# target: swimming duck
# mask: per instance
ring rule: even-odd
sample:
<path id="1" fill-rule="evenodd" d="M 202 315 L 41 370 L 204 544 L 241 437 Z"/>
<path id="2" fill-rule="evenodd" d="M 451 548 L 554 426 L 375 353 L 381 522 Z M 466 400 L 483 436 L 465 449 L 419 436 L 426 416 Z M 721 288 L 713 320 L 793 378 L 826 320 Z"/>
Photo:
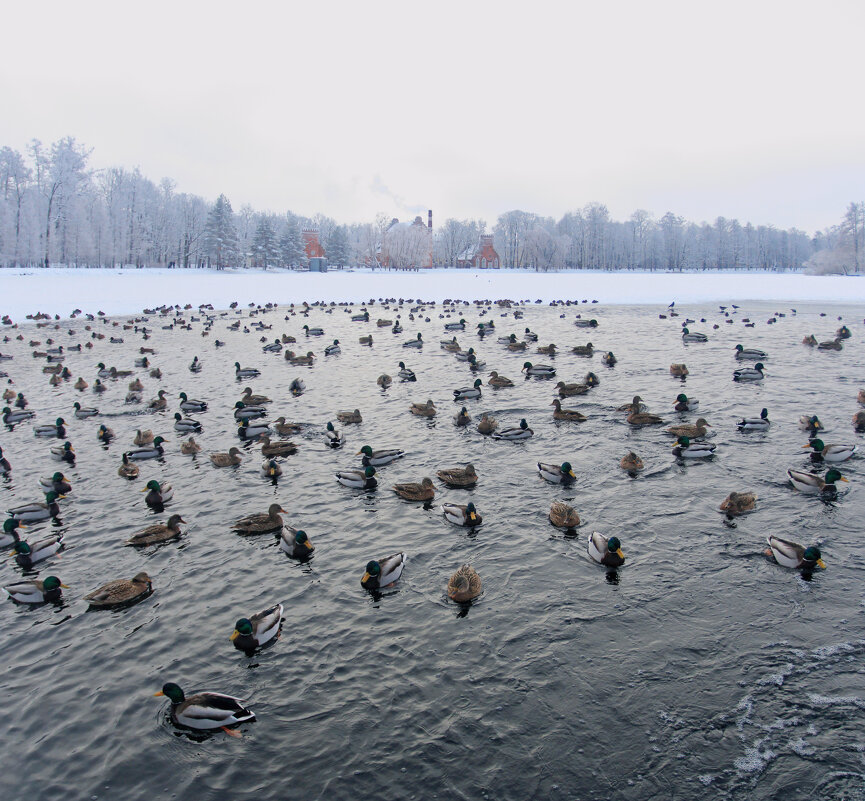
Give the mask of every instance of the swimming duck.
<path id="1" fill-rule="evenodd" d="M 383 389 L 386 389 L 391 386 L 392 382 L 392 378 L 387 374 L 383 374 L 378 377 L 376 384 Z"/>
<path id="2" fill-rule="evenodd" d="M 21 522 L 36 522 L 46 520 L 50 518 L 56 518 L 60 513 L 60 509 L 57 500 L 65 497 L 52 490 L 45 493 L 45 503 L 35 502 L 14 507 L 7 510 L 9 515 L 15 520 Z"/>
<path id="3" fill-rule="evenodd" d="M 851 337 L 851 331 L 846 325 L 842 325 L 836 332 L 836 337 L 842 339 L 846 339 Z"/>
<path id="4" fill-rule="evenodd" d="M 289 361 L 294 366 L 310 366 L 314 364 L 315 359 L 315 355 L 312 351 L 308 351 L 305 355 L 298 355 L 291 351 L 287 351 L 285 355 L 285 360 Z"/>
<path id="5" fill-rule="evenodd" d="M 241 699 L 215 692 L 202 691 L 186 697 L 183 691 L 177 684 L 170 682 L 163 685 L 162 690 L 154 695 L 168 697 L 171 702 L 171 719 L 177 725 L 199 730 L 225 729 L 256 720 L 254 713 L 242 706 Z"/>
<path id="6" fill-rule="evenodd" d="M 547 378 L 555 376 L 556 372 L 555 368 L 548 365 L 534 365 L 530 362 L 525 362 L 521 372 L 525 372 L 527 376 L 533 376 Z"/>
<path id="7" fill-rule="evenodd" d="M 351 321 L 356 322 L 368 322 L 370 318 L 369 313 L 366 309 L 362 313 L 355 315 L 351 315 Z"/>
<path id="8" fill-rule="evenodd" d="M 188 418 L 183 418 L 180 413 L 175 413 L 174 417 L 175 421 L 174 426 L 175 430 L 183 432 L 190 432 L 192 431 L 197 432 L 201 431 L 201 423 L 195 420 Z"/>
<path id="9" fill-rule="evenodd" d="M 642 406 L 642 398 L 637 394 L 633 399 L 631 406 L 631 413 L 627 416 L 627 421 L 630 425 L 639 426 L 664 423 L 664 420 L 659 416 L 640 410 Z"/>
<path id="10" fill-rule="evenodd" d="M 537 354 L 546 355 L 554 357 L 556 354 L 556 346 L 553 342 L 547 346 L 539 346 L 536 350 Z"/>
<path id="11" fill-rule="evenodd" d="M 610 567 L 618 567 L 624 564 L 625 557 L 621 549 L 620 540 L 614 536 L 607 539 L 597 532 L 593 532 L 588 536 L 587 547 L 588 553 L 591 559 L 600 564 Z"/>
<path id="12" fill-rule="evenodd" d="M 239 421 L 244 419 L 248 419 L 252 420 L 260 418 L 267 415 L 267 410 L 262 406 L 247 406 L 241 401 L 236 401 L 233 414 L 235 420 Z"/>
<path id="13" fill-rule="evenodd" d="M 361 580 L 361 586 L 368 590 L 379 590 L 393 586 L 401 576 L 407 557 L 405 553 L 400 552 L 379 560 L 373 560 L 367 563 L 365 572 Z"/>
<path id="14" fill-rule="evenodd" d="M 235 374 L 237 379 L 248 378 L 254 378 L 260 376 L 260 371 L 255 368 L 242 368 L 239 362 L 235 362 Z"/>
<path id="15" fill-rule="evenodd" d="M 672 450 L 673 455 L 679 458 L 705 458 L 713 456 L 717 446 L 713 444 L 691 442 L 688 436 L 679 436 L 675 445 Z"/>
<path id="16" fill-rule="evenodd" d="M 344 444 L 345 440 L 344 436 L 334 428 L 332 422 L 328 422 L 326 427 L 325 434 L 326 441 L 329 447 L 334 448 L 339 448 Z"/>
<path id="17" fill-rule="evenodd" d="M 559 528 L 570 529 L 575 528 L 580 525 L 580 519 L 576 510 L 565 502 L 557 501 L 551 504 L 549 515 L 549 519 L 551 524 Z"/>
<path id="18" fill-rule="evenodd" d="M 524 331 L 524 340 L 534 342 L 538 341 L 538 335 L 527 327 L 526 327 Z"/>
<path id="19" fill-rule="evenodd" d="M 61 599 L 61 588 L 68 589 L 67 585 L 63 584 L 56 576 L 48 576 L 43 580 L 34 580 L 17 582 L 3 587 L 9 599 L 17 603 L 31 604 L 48 603 L 55 603 Z"/>
<path id="20" fill-rule="evenodd" d="M 461 348 L 455 336 L 450 340 L 440 340 L 440 347 L 445 350 L 449 352 L 457 353 L 461 352 Z"/>
<path id="21" fill-rule="evenodd" d="M 351 423 L 362 423 L 362 417 L 359 410 L 355 409 L 354 411 L 338 411 L 336 415 L 338 421 L 346 424 Z"/>
<path id="22" fill-rule="evenodd" d="M 136 450 L 127 451 L 125 455 L 131 460 L 143 460 L 162 457 L 164 453 L 162 443 L 166 441 L 160 436 L 156 436 L 150 446 L 145 446 Z"/>
<path id="23" fill-rule="evenodd" d="M 66 435 L 65 422 L 63 418 L 57 417 L 55 424 L 48 424 L 36 426 L 33 429 L 35 437 L 48 437 L 65 438 Z"/>
<path id="24" fill-rule="evenodd" d="M 273 426 L 274 430 L 279 434 L 283 436 L 287 436 L 299 433 L 302 428 L 300 424 L 286 422 L 285 416 L 281 416 L 274 421 Z"/>
<path id="25" fill-rule="evenodd" d="M 324 330 L 320 327 L 316 327 L 310 328 L 308 324 L 304 324 L 303 329 L 305 330 L 306 336 L 320 336 L 324 334 Z"/>
<path id="26" fill-rule="evenodd" d="M 87 419 L 87 418 L 99 415 L 99 410 L 92 407 L 82 407 L 80 403 L 76 401 L 73 405 L 75 410 L 73 415 L 78 419 Z"/>
<path id="27" fill-rule="evenodd" d="M 682 330 L 682 342 L 707 342 L 709 338 L 705 334 L 697 332 L 690 332 L 688 328 L 684 327 Z"/>
<path id="28" fill-rule="evenodd" d="M 768 354 L 763 350 L 752 348 L 745 349 L 740 343 L 735 346 L 735 358 L 738 360 L 748 360 L 759 361 L 768 358 Z"/>
<path id="29" fill-rule="evenodd" d="M 755 507 L 757 496 L 754 492 L 734 492 L 730 493 L 720 505 L 720 509 L 726 512 L 728 516 L 737 516 L 753 510 Z"/>
<path id="30" fill-rule="evenodd" d="M 79 391 L 83 391 L 87 389 L 89 385 L 83 378 L 84 377 L 79 377 L 75 384 L 73 385 L 75 389 Z"/>
<path id="31" fill-rule="evenodd" d="M 857 402 L 860 404 L 865 405 L 865 389 L 861 389 L 858 391 L 857 398 Z"/>
<path id="32" fill-rule="evenodd" d="M 513 382 L 506 377 L 500 375 L 495 371 L 491 371 L 489 375 L 488 385 L 497 388 L 511 387 L 514 386 Z"/>
<path id="33" fill-rule="evenodd" d="M 151 430 L 137 430 L 132 443 L 137 446 L 145 446 L 150 444 L 154 441 L 154 436 Z"/>
<path id="34" fill-rule="evenodd" d="M 742 431 L 757 430 L 767 430 L 770 426 L 770 422 L 768 419 L 768 409 L 762 408 L 759 418 L 744 418 L 737 423 L 737 428 Z"/>
<path id="35" fill-rule="evenodd" d="M 22 568 L 28 570 L 35 564 L 49 558 L 63 548 L 62 533 L 35 542 L 31 544 L 24 541 L 19 540 L 14 543 L 15 562 Z"/>
<path id="36" fill-rule="evenodd" d="M 0 475 L 5 475 L 12 471 L 11 465 L 8 459 L 3 454 L 2 448 L 0 448 Z"/>
<path id="37" fill-rule="evenodd" d="M 444 323 L 444 330 L 447 331 L 461 330 L 465 330 L 466 321 L 462 318 L 457 322 Z"/>
<path id="38" fill-rule="evenodd" d="M 265 457 L 288 456 L 295 454 L 297 451 L 297 447 L 294 443 L 286 441 L 271 442 L 268 436 L 265 434 L 261 436 L 261 452 Z"/>
<path id="39" fill-rule="evenodd" d="M 576 319 L 574 322 L 574 326 L 582 328 L 596 328 L 598 325 L 598 321 L 595 319 Z"/>
<path id="40" fill-rule="evenodd" d="M 148 597 L 153 591 L 152 582 L 147 573 L 142 571 L 137 574 L 131 579 L 121 579 L 110 581 L 94 591 L 84 596 L 84 600 L 90 601 L 90 609 L 110 609 L 132 605 Z"/>
<path id="41" fill-rule="evenodd" d="M 560 465 L 537 462 L 537 468 L 542 478 L 551 483 L 560 484 L 558 483 L 567 484 L 572 483 L 576 477 L 569 462 L 565 462 Z"/>
<path id="42" fill-rule="evenodd" d="M 188 368 L 191 372 L 196 373 L 201 372 L 203 365 L 196 354 L 193 359 L 193 361 L 189 364 Z M 146 367 L 145 368 L 149 366 L 146 357 L 141 360 L 136 360 L 142 362 L 136 366 Z"/>
<path id="43" fill-rule="evenodd" d="M 248 419 L 242 419 L 237 431 L 239 437 L 244 440 L 250 440 L 271 432 L 269 425 L 264 422 L 252 422 Z"/>
<path id="44" fill-rule="evenodd" d="M 810 346 L 816 346 L 818 343 L 817 339 L 812 335 L 807 336 L 802 340 L 802 344 Z"/>
<path id="45" fill-rule="evenodd" d="M 459 603 L 467 603 L 478 597 L 482 591 L 482 582 L 480 576 L 470 564 L 464 564 L 449 578 L 446 593 L 452 601 Z"/>
<path id="46" fill-rule="evenodd" d="M 454 424 L 458 427 L 463 427 L 468 425 L 471 421 L 471 416 L 467 411 L 466 407 L 462 407 L 460 411 L 454 416 Z"/>
<path id="47" fill-rule="evenodd" d="M 297 559 L 304 559 L 310 556 L 314 552 L 314 547 L 307 535 L 303 530 L 298 530 L 290 526 L 286 526 L 280 532 L 280 540 L 279 547 L 291 557 Z"/>
<path id="48" fill-rule="evenodd" d="M 456 402 L 467 399 L 476 399 L 481 397 L 482 393 L 482 382 L 480 378 L 476 379 L 471 387 L 464 387 L 453 391 L 455 403 Z"/>
<path id="49" fill-rule="evenodd" d="M 419 403 L 415 402 L 410 405 L 410 412 L 414 415 L 430 418 L 436 415 L 436 408 L 432 400 L 428 399 L 427 403 Z"/>
<path id="50" fill-rule="evenodd" d="M 437 472 L 437 477 L 448 486 L 460 488 L 474 486 L 479 478 L 472 464 L 470 463 L 463 468 L 458 467 L 441 470 Z"/>
<path id="51" fill-rule="evenodd" d="M 448 521 L 456 525 L 464 527 L 472 527 L 482 525 L 482 517 L 476 511 L 475 505 L 471 502 L 466 505 L 462 505 L 447 503 L 441 505 L 444 516 Z"/>
<path id="52" fill-rule="evenodd" d="M 264 353 L 273 353 L 280 352 L 283 347 L 282 343 L 276 338 L 273 342 L 266 345 L 261 348 Z"/>
<path id="53" fill-rule="evenodd" d="M 402 381 L 416 381 L 416 377 L 415 372 L 405 366 L 404 362 L 400 361 L 398 365 L 400 369 L 397 374 L 398 378 Z"/>
<path id="54" fill-rule="evenodd" d="M 852 419 L 853 425 L 855 430 L 859 432 L 865 431 L 865 411 L 859 411 L 854 414 Z M 2 466 L 0 466 L 0 473 L 2 473 Z"/>
<path id="55" fill-rule="evenodd" d="M 137 547 L 142 547 L 169 541 L 180 537 L 182 532 L 179 524 L 187 522 L 178 514 L 170 516 L 166 524 L 156 524 L 148 526 L 133 535 L 125 541 L 125 544 Z"/>
<path id="56" fill-rule="evenodd" d="M 191 437 L 186 441 L 181 443 L 181 453 L 184 455 L 195 455 L 201 451 L 201 446 L 196 443 L 193 437 Z"/>
<path id="57" fill-rule="evenodd" d="M 694 411 L 699 405 L 699 401 L 695 399 L 689 399 L 685 394 L 680 393 L 674 402 L 674 409 L 679 412 L 690 411 Z"/>
<path id="58" fill-rule="evenodd" d="M 377 485 L 377 481 L 374 477 L 376 472 L 374 467 L 368 466 L 362 470 L 350 470 L 340 471 L 335 474 L 336 478 L 343 486 L 361 489 L 374 489 Z"/>
<path id="59" fill-rule="evenodd" d="M 687 367 L 684 363 L 672 363 L 669 369 L 671 376 L 678 377 L 685 377 L 689 375 L 689 371 Z"/>
<path id="60" fill-rule="evenodd" d="M 181 410 L 189 412 L 202 412 L 207 410 L 208 403 L 202 401 L 188 398 L 185 392 L 182 392 L 178 395 L 181 401 L 180 406 Z"/>
<path id="61" fill-rule="evenodd" d="M 238 465 L 242 462 L 241 451 L 236 447 L 231 447 L 228 453 L 214 453 L 210 454 L 210 461 L 217 467 L 222 467 Z"/>
<path id="62" fill-rule="evenodd" d="M 613 367 L 617 363 L 617 359 L 613 352 L 609 351 L 602 355 L 601 359 L 602 363 L 609 367 Z"/>
<path id="63" fill-rule="evenodd" d="M 420 483 L 400 483 L 393 485 L 393 489 L 401 498 L 412 501 L 430 501 L 434 499 L 435 491 L 432 480 L 426 476 Z"/>
<path id="64" fill-rule="evenodd" d="M 774 536 L 769 536 L 767 540 L 769 547 L 765 553 L 782 566 L 796 569 L 801 568 L 811 571 L 816 567 L 825 568 L 826 566 L 822 559 L 820 550 L 815 546 L 805 548 L 797 543 Z"/>
<path id="65" fill-rule="evenodd" d="M 799 427 L 800 429 L 808 432 L 809 439 L 815 438 L 819 430 L 823 428 L 823 426 L 816 415 L 802 415 L 799 419 Z"/>
<path id="66" fill-rule="evenodd" d="M 241 618 L 236 623 L 230 638 L 236 649 L 249 653 L 277 639 L 281 631 L 283 608 L 282 604 L 277 604 L 269 608 L 256 613 L 249 618 Z"/>
<path id="67" fill-rule="evenodd" d="M 418 332 L 416 339 L 407 341 L 403 343 L 402 347 L 422 348 L 423 346 L 422 334 Z"/>
<path id="68" fill-rule="evenodd" d="M 129 479 L 133 479 L 138 477 L 140 471 L 137 465 L 135 465 L 129 462 L 127 454 L 125 452 L 122 456 L 122 463 L 118 471 L 119 476 Z"/>
<path id="69" fill-rule="evenodd" d="M 764 366 L 761 362 L 757 362 L 753 368 L 744 368 L 734 371 L 733 380 L 737 382 L 754 382 L 763 380 L 764 376 Z"/>
<path id="70" fill-rule="evenodd" d="M 801 446 L 804 448 L 811 448 L 813 451 L 810 455 L 812 461 L 817 462 L 825 461 L 834 463 L 843 462 L 850 458 L 858 449 L 858 445 L 833 444 L 825 445 L 821 439 L 817 438 L 810 440 L 808 445 Z"/>
<path id="71" fill-rule="evenodd" d="M 111 377 L 111 369 L 107 368 L 104 363 L 100 362 L 97 365 L 98 370 L 96 375 L 100 378 L 107 378 Z"/>
<path id="72" fill-rule="evenodd" d="M 243 395 L 241 399 L 245 406 L 262 406 L 271 402 L 271 399 L 263 395 L 253 395 L 251 387 L 246 387 L 243 391 Z"/>
<path id="73" fill-rule="evenodd" d="M 498 424 L 495 418 L 490 417 L 486 414 L 483 414 L 477 426 L 477 430 L 484 435 L 491 435 L 496 429 Z"/>
<path id="74" fill-rule="evenodd" d="M 76 456 L 71 444 L 68 440 L 61 446 L 55 446 L 50 449 L 51 457 L 56 461 L 62 461 L 72 465 L 75 465 Z"/>
<path id="75" fill-rule="evenodd" d="M 392 325 L 392 320 L 380 318 L 376 322 L 377 327 L 388 327 Z"/>
<path id="76" fill-rule="evenodd" d="M 263 462 L 261 470 L 263 476 L 269 478 L 275 479 L 282 475 L 282 469 L 274 459 L 270 459 Z"/>
<path id="77" fill-rule="evenodd" d="M 362 462 L 365 467 L 371 466 L 375 467 L 384 466 L 393 462 L 405 455 L 405 451 L 396 448 L 392 449 L 384 449 L 373 451 L 370 446 L 365 445 L 358 451 L 357 455 L 362 455 Z"/>
<path id="78" fill-rule="evenodd" d="M 699 417 L 695 424 L 684 424 L 672 426 L 666 429 L 667 433 L 679 437 L 687 437 L 692 440 L 695 439 L 705 437 L 707 433 L 707 426 L 710 426 L 705 418 Z"/>
<path id="79" fill-rule="evenodd" d="M 836 337 L 834 340 L 830 340 L 824 341 L 819 343 L 818 349 L 825 350 L 830 350 L 839 351 L 843 349 L 843 346 L 840 338 Z"/>
<path id="80" fill-rule="evenodd" d="M 283 520 L 279 513 L 285 513 L 285 510 L 278 503 L 274 503 L 269 506 L 267 513 L 255 513 L 236 520 L 232 526 L 232 530 L 242 535 L 252 535 L 274 531 L 282 528 L 283 524 Z"/>
<path id="81" fill-rule="evenodd" d="M 620 467 L 630 473 L 636 473 L 644 468 L 644 464 L 641 458 L 635 453 L 631 451 L 620 460 Z"/>
<path id="82" fill-rule="evenodd" d="M 102 383 L 100 379 L 97 378 L 91 390 L 95 393 L 100 394 L 106 391 L 106 386 Z"/>
<path id="83" fill-rule="evenodd" d="M 339 354 L 341 351 L 338 339 L 334 339 L 332 344 L 325 348 L 325 355 L 332 355 Z"/>
<path id="84" fill-rule="evenodd" d="M 576 355 L 586 357 L 592 357 L 594 353 L 594 348 L 593 343 L 589 342 L 585 345 L 578 345 L 573 347 L 571 352 Z"/>
<path id="85" fill-rule="evenodd" d="M 517 341 L 515 334 L 511 334 L 508 338 L 507 345 L 507 349 L 512 352 L 519 352 L 527 350 L 527 343 L 523 341 Z"/>
<path id="86" fill-rule="evenodd" d="M 505 429 L 493 433 L 492 436 L 495 439 L 501 439 L 510 441 L 514 441 L 526 439 L 532 437 L 534 432 L 528 425 L 525 419 L 521 419 L 518 426 Z"/>
<path id="87" fill-rule="evenodd" d="M 554 399 L 550 405 L 555 407 L 553 414 L 555 420 L 575 422 L 583 422 L 587 420 L 587 417 L 580 412 L 574 409 L 563 409 L 559 399 Z"/>
<path id="88" fill-rule="evenodd" d="M 42 477 L 39 482 L 41 487 L 46 491 L 54 491 L 58 496 L 63 496 L 72 490 L 71 485 L 62 472 L 56 472 L 51 476 Z"/>
<path id="89" fill-rule="evenodd" d="M 167 408 L 167 400 L 164 396 L 167 394 L 165 390 L 159 390 L 156 397 L 149 402 L 148 407 L 157 410 L 163 410 Z"/>
<path id="90" fill-rule="evenodd" d="M 2 413 L 2 417 L 3 423 L 10 426 L 32 418 L 35 416 L 35 412 L 27 410 L 20 410 L 12 411 L 8 406 L 3 408 Z"/>
<path id="91" fill-rule="evenodd" d="M 588 392 L 590 388 L 586 383 L 566 383 L 560 380 L 556 385 L 560 399 L 561 398 L 575 396 L 584 394 Z"/>

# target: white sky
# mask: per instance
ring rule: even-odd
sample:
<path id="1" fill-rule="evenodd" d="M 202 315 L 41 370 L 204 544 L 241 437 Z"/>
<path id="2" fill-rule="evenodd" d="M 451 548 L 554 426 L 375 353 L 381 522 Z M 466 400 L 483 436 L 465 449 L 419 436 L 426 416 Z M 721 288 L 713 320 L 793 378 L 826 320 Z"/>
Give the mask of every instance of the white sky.
<path id="1" fill-rule="evenodd" d="M 403 218 L 430 207 L 436 219 L 480 217 L 492 225 L 499 214 L 514 207 L 556 217 L 592 201 L 603 202 L 619 220 L 642 207 L 659 217 L 669 209 L 697 222 L 723 216 L 813 231 L 839 221 L 849 200 L 865 200 L 865 113 L 862 51 L 865 5 L 861 0 L 800 0 L 591 2 L 432 0 L 428 4 L 383 1 L 243 2 L 44 0 L 4 4 L 0 70 L 0 144 L 23 150 L 33 136 L 47 143 L 68 134 L 94 149 L 92 166 L 137 166 L 154 181 L 171 176 L 179 189 L 213 199 L 223 191 L 235 207 L 328 214 L 343 222 L 370 221 L 378 211 Z"/>

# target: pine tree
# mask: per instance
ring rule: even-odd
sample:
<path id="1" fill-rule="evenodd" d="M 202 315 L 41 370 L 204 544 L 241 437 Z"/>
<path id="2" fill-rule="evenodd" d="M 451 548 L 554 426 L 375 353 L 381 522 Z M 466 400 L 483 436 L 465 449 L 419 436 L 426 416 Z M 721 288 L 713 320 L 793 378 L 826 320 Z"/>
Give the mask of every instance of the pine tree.
<path id="1" fill-rule="evenodd" d="M 276 236 L 270 220 L 267 216 L 262 216 L 256 229 L 253 239 L 252 249 L 254 265 L 259 268 L 267 269 L 268 265 L 274 265 L 278 263 L 280 254 Z"/>
<path id="2" fill-rule="evenodd" d="M 341 267 L 348 263 L 350 256 L 350 249 L 346 232 L 345 226 L 335 226 L 332 230 L 325 244 L 328 263 L 337 265 Z"/>
<path id="3" fill-rule="evenodd" d="M 237 260 L 237 234 L 233 219 L 233 212 L 229 199 L 222 193 L 209 213 L 206 232 L 207 249 L 217 269 L 223 269 Z"/>
<path id="4" fill-rule="evenodd" d="M 282 267 L 292 267 L 305 262 L 306 258 L 300 226 L 295 216 L 289 213 L 286 218 L 285 227 L 279 239 L 279 254 Z"/>

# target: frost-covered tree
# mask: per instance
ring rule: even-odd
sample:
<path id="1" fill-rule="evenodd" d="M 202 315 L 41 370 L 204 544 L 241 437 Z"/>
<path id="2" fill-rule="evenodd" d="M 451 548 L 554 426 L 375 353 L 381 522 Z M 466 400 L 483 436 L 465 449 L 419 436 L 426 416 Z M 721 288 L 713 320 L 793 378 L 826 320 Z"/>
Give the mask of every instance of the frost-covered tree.
<path id="1" fill-rule="evenodd" d="M 327 255 L 328 263 L 340 266 L 341 267 L 349 263 L 351 254 L 346 230 L 345 226 L 336 225 L 332 227 L 327 238 L 324 241 L 324 248 Z"/>
<path id="2" fill-rule="evenodd" d="M 252 244 L 252 260 L 255 267 L 266 270 L 268 266 L 274 266 L 279 263 L 280 254 L 278 242 L 271 219 L 266 215 L 262 215 L 257 225 Z"/>
<path id="3" fill-rule="evenodd" d="M 208 253 L 214 266 L 219 270 L 237 263 L 238 255 L 238 248 L 237 235 L 232 208 L 229 199 L 222 193 L 210 211 L 207 222 L 206 235 Z"/>
<path id="4" fill-rule="evenodd" d="M 279 237 L 279 252 L 280 262 L 283 267 L 294 267 L 305 262 L 306 258 L 300 222 L 296 215 L 289 212 L 284 217 L 282 232 Z"/>

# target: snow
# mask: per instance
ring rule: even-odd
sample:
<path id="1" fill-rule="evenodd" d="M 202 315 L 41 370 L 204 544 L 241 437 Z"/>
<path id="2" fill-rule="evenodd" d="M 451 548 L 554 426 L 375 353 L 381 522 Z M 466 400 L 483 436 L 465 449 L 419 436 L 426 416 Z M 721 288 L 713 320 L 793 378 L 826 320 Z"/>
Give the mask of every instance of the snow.
<path id="1" fill-rule="evenodd" d="M 537 273 L 528 271 L 430 270 L 399 272 L 378 270 L 332 271 L 323 274 L 272 270 L 215 271 L 194 269 L 0 269 L 0 312 L 20 321 L 37 311 L 68 316 L 76 307 L 90 313 L 128 314 L 165 304 L 210 304 L 222 310 L 234 301 L 241 303 L 340 301 L 366 302 L 370 299 L 393 297 L 440 301 L 446 298 L 467 300 L 508 298 L 518 300 L 597 299 L 600 303 L 655 304 L 763 300 L 790 303 L 812 301 L 865 302 L 865 280 L 858 277 L 763 273 L 685 273 L 575 272 Z"/>

